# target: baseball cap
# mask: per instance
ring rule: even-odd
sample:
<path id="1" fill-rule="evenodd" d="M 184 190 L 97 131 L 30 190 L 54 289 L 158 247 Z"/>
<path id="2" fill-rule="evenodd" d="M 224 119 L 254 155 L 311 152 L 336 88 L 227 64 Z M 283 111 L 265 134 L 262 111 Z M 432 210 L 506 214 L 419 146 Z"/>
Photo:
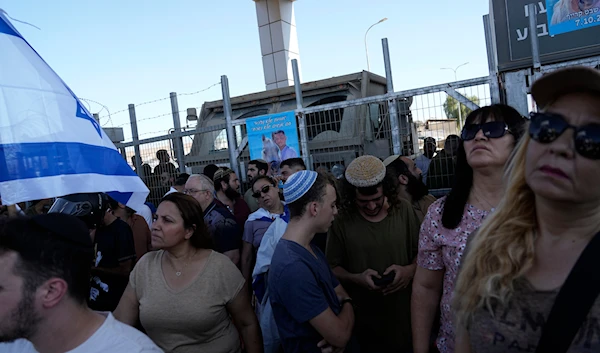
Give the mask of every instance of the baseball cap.
<path id="1" fill-rule="evenodd" d="M 600 93 L 600 71 L 592 68 L 581 66 L 577 66 L 558 70 L 543 76 L 534 82 L 531 89 L 531 93 L 539 108 L 543 109 L 555 101 L 560 97 L 570 93 L 579 92 L 591 92 Z"/>
<path id="2" fill-rule="evenodd" d="M 93 245 L 89 234 L 88 227 L 85 222 L 74 216 L 60 213 L 50 213 L 46 214 L 32 216 L 31 221 L 47 231 L 55 237 L 78 247 L 91 249 Z"/>

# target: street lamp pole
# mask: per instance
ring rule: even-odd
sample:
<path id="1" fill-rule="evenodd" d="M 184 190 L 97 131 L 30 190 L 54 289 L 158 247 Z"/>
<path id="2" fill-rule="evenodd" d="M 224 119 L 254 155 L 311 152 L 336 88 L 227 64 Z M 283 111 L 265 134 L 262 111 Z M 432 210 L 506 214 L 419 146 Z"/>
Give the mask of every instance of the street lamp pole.
<path id="1" fill-rule="evenodd" d="M 454 68 L 441 68 L 441 70 L 450 70 L 454 72 L 455 80 L 456 81 L 458 81 L 457 77 L 457 73 L 458 69 L 470 63 L 468 62 L 467 62 L 460 65 L 453 69 Z M 459 125 L 462 129 L 462 118 L 461 105 L 460 101 L 457 100 L 459 120 Z"/>
<path id="2" fill-rule="evenodd" d="M 369 58 L 367 40 L 367 35 L 371 28 L 378 24 L 379 24 L 387 20 L 388 19 L 387 17 L 380 20 L 369 27 L 365 33 L 364 40 L 365 44 L 365 48 L 367 63 L 367 71 L 370 71 Z"/>

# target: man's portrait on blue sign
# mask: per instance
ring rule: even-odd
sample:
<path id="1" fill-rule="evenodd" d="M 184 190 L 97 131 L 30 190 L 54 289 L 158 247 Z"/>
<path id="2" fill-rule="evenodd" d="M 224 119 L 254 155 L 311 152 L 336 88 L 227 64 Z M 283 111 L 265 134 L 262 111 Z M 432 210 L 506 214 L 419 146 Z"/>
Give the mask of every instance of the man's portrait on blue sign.
<path id="1" fill-rule="evenodd" d="M 547 11 L 550 35 L 556 35 L 600 25 L 600 0 L 546 0 Z"/>
<path id="2" fill-rule="evenodd" d="M 269 164 L 270 168 L 269 175 L 279 175 L 279 164 L 286 159 L 299 157 L 299 144 L 298 139 L 297 126 L 294 111 L 286 112 L 250 118 L 246 120 L 247 133 L 251 159 L 263 159 Z"/>

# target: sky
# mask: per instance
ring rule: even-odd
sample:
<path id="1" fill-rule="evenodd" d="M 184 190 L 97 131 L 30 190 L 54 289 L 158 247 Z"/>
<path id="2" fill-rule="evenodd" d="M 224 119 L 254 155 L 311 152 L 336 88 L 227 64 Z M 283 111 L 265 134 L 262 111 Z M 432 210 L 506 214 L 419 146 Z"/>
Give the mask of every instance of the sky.
<path id="1" fill-rule="evenodd" d="M 222 99 L 220 84 L 206 89 L 219 82 L 221 75 L 228 75 L 231 97 L 265 90 L 255 5 L 253 0 L 178 0 L 169 2 L 152 0 L 55 1 L 33 0 L 0 0 L 0 7 L 12 17 L 35 25 L 41 30 L 16 22 L 12 23 L 32 46 L 70 87 L 78 97 L 86 99 L 91 112 L 100 114 L 102 127 L 123 126 L 126 142 L 131 140 L 127 105 L 163 99 L 164 100 L 136 107 L 140 139 L 165 134 L 173 126 L 169 92 L 185 93 L 202 92 L 178 97 L 179 108 L 200 107 L 203 102 Z M 364 35 L 369 26 L 386 16 L 388 20 L 372 28 L 368 38 L 370 71 L 385 76 L 380 38 L 388 37 L 395 91 L 454 81 L 454 72 L 439 69 L 469 63 L 458 70 L 458 80 L 489 75 L 482 16 L 490 11 L 487 0 L 431 0 L 427 1 L 387 0 L 299 0 L 294 3 L 300 53 L 300 64 L 303 83 L 366 70 Z M 182 126 L 186 125 L 185 114 L 181 115 Z"/>

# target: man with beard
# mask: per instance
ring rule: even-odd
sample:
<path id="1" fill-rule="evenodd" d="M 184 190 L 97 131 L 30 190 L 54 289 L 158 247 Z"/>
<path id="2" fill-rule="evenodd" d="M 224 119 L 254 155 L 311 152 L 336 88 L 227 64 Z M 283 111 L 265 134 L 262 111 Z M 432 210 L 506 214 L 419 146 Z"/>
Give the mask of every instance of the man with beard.
<path id="1" fill-rule="evenodd" d="M 92 241 L 85 223 L 77 218 L 64 214 L 51 213 L 27 218 L 19 218 L 3 221 L 0 228 L 0 351 L 6 353 L 14 352 L 39 353 L 54 352 L 89 353 L 112 352 L 162 352 L 148 337 L 135 329 L 116 320 L 110 312 L 105 316 L 88 309 L 86 301 L 89 295 L 90 266 L 94 255 Z"/>
<path id="2" fill-rule="evenodd" d="M 363 156 L 354 160 L 348 167 L 345 173 L 344 188 L 344 200 L 340 217 L 336 218 L 329 232 L 327 247 L 327 258 L 334 272 L 356 304 L 356 314 L 355 333 L 362 352 L 409 352 L 412 346 L 410 308 L 411 284 L 416 268 L 415 262 L 417 253 L 419 225 L 412 207 L 408 201 L 399 198 L 391 178 L 386 178 L 386 168 L 382 161 L 373 156 Z"/>
<path id="3" fill-rule="evenodd" d="M 248 163 L 248 169 L 247 176 L 249 184 L 252 185 L 255 179 L 260 176 L 266 175 L 268 171 L 269 166 L 267 162 L 261 159 L 256 159 L 258 160 L 253 160 Z M 261 207 L 257 199 L 253 197 L 253 191 L 251 186 L 244 195 L 244 200 L 249 207 L 251 212 L 255 212 Z"/>
<path id="4" fill-rule="evenodd" d="M 398 198 L 407 200 L 412 204 L 420 225 L 421 224 L 431 204 L 436 201 L 435 197 L 429 194 L 428 186 L 424 184 L 422 171 L 417 166 L 413 160 L 404 156 L 393 155 L 384 161 L 388 175 L 392 180 L 398 190 Z"/>
<path id="5" fill-rule="evenodd" d="M 444 149 L 437 154 L 432 160 L 429 167 L 427 179 L 427 186 L 431 189 L 450 189 L 454 183 L 456 160 L 458 150 L 460 143 L 460 137 L 456 135 L 448 135 L 444 144 Z"/>
<path id="6" fill-rule="evenodd" d="M 418 168 L 422 171 L 423 179 L 423 183 L 427 184 L 427 178 L 430 164 L 436 152 L 437 146 L 436 140 L 431 137 L 426 137 L 424 141 L 423 153 L 418 155 L 415 159 L 415 162 Z"/>
<path id="7" fill-rule="evenodd" d="M 234 216 L 237 223 L 243 231 L 243 227 L 250 214 L 250 209 L 239 193 L 240 185 L 240 180 L 234 171 L 228 168 L 222 168 L 217 171 L 213 177 L 214 187 L 216 191 L 217 203 L 227 208 Z"/>
<path id="8" fill-rule="evenodd" d="M 186 184 L 185 193 L 193 197 L 199 202 L 204 214 L 204 218 L 213 239 L 214 246 L 214 250 L 223 254 L 230 258 L 235 265 L 240 267 L 240 250 L 242 246 L 242 231 L 238 225 L 233 215 L 224 207 L 219 205 L 214 197 L 215 189 L 212 181 L 205 175 L 191 175 Z"/>

